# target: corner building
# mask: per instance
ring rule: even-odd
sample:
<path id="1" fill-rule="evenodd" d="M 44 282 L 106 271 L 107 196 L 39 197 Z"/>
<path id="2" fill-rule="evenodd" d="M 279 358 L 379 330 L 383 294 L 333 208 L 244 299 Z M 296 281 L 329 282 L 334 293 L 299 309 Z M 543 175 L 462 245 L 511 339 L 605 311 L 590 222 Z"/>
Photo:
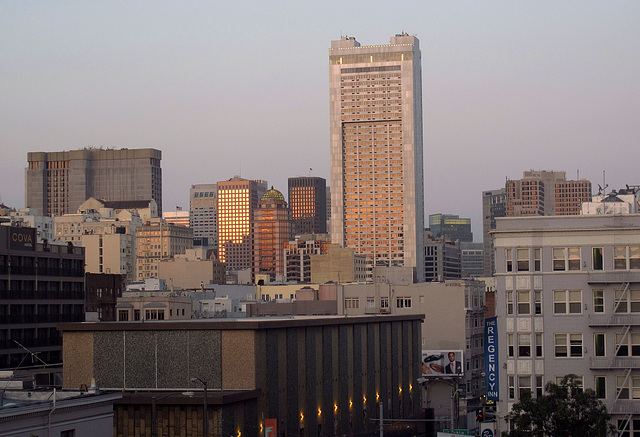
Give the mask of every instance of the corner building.
<path id="1" fill-rule="evenodd" d="M 577 374 L 585 388 L 593 389 L 606 406 L 620 435 L 640 435 L 640 215 L 583 215 L 579 216 L 511 218 L 498 219 L 493 233 L 496 253 L 496 310 L 498 318 L 499 350 L 499 425 L 502 432 L 508 427 L 503 418 L 526 391 L 534 397 L 541 397 L 548 382 L 556 383 L 566 374 Z"/>
<path id="2" fill-rule="evenodd" d="M 370 268 L 376 265 L 398 265 L 414 268 L 419 281 L 423 280 L 424 183 L 423 178 L 421 58 L 418 38 L 402 33 L 391 38 L 389 45 L 363 46 L 352 36 L 332 42 L 330 52 L 330 125 L 331 147 L 331 213 L 330 230 L 332 241 L 344 247 L 353 247 L 357 253 L 367 256 Z"/>

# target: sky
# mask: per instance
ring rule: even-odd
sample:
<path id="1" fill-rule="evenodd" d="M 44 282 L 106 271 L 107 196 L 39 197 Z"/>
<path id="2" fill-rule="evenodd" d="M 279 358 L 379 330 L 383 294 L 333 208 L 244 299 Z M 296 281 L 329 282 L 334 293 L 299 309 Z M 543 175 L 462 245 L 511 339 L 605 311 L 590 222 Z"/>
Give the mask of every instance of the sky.
<path id="1" fill-rule="evenodd" d="M 190 185 L 226 180 L 234 176 L 266 180 L 286 195 L 288 177 L 309 175 L 330 179 L 328 51 L 331 41 L 352 35 L 363 45 L 388 44 L 391 36 L 403 32 L 419 37 L 422 57 L 424 136 L 425 214 L 450 213 L 472 218 L 475 241 L 482 241 L 481 191 L 502 188 L 506 178 L 518 179 L 525 170 L 563 170 L 570 179 L 586 178 L 602 186 L 604 174 L 610 189 L 640 184 L 638 170 L 640 150 L 640 2 L 626 1 L 349 1 L 302 2 L 298 1 L 91 1 L 0 1 L 0 202 L 18 208 L 24 207 L 24 171 L 29 151 L 61 151 L 86 147 L 157 148 L 163 152 L 163 204 L 168 211 L 179 205 L 188 210 Z"/>

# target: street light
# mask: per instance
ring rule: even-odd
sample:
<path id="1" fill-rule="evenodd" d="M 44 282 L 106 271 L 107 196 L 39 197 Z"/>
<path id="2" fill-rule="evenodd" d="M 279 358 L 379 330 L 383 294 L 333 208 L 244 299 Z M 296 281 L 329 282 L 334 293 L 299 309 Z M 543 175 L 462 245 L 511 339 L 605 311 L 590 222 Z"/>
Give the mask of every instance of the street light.
<path id="1" fill-rule="evenodd" d="M 191 380 L 192 383 L 199 382 L 203 385 L 204 389 L 204 400 L 203 404 L 204 408 L 203 423 L 203 436 L 208 437 L 208 415 L 207 388 L 207 384 L 208 383 L 197 377 L 192 377 Z"/>

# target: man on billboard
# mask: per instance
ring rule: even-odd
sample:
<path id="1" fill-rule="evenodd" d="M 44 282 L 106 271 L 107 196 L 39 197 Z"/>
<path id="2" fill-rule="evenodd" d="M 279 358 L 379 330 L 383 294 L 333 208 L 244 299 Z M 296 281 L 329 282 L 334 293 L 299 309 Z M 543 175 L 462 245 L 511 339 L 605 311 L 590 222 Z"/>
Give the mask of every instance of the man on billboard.
<path id="1" fill-rule="evenodd" d="M 456 356 L 455 352 L 449 352 L 448 355 L 449 363 L 445 366 L 444 371 L 445 374 L 455 374 L 457 375 L 462 373 L 461 364 L 460 362 L 456 360 Z"/>

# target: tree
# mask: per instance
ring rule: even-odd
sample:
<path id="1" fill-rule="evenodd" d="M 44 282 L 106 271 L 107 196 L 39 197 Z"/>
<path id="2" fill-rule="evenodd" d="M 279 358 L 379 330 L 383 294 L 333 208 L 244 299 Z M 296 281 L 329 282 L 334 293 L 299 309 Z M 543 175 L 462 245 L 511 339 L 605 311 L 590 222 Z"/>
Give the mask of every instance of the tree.
<path id="1" fill-rule="evenodd" d="M 530 392 L 523 393 L 519 402 L 514 404 L 511 411 L 507 416 L 511 431 L 503 433 L 503 437 L 537 437 L 550 436 L 603 437 L 615 433 L 615 428 L 610 422 L 611 416 L 608 412 L 606 407 L 596 396 L 595 392 L 590 389 L 582 390 L 582 379 L 572 373 L 564 377 L 560 384 L 548 383 L 545 388 L 546 394 L 540 397 L 532 398 Z"/>

